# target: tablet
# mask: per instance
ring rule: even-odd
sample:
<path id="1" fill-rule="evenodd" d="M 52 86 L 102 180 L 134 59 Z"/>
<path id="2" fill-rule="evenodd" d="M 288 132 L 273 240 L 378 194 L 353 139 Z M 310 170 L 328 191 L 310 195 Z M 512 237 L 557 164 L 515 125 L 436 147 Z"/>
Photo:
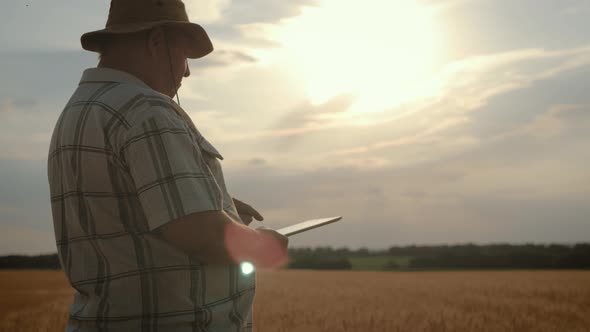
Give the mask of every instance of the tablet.
<path id="1" fill-rule="evenodd" d="M 290 236 L 319 227 L 338 221 L 343 218 L 340 216 L 335 217 L 325 218 L 309 220 L 299 223 L 276 230 L 279 233 L 285 236 Z"/>

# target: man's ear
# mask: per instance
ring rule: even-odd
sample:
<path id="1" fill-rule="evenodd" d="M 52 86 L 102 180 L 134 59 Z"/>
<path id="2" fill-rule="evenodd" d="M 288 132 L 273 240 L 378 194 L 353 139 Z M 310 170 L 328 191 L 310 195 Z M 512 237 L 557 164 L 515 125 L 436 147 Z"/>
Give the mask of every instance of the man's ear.
<path id="1" fill-rule="evenodd" d="M 150 56 L 158 58 L 160 55 L 161 50 L 163 45 L 165 45 L 165 38 L 163 29 L 159 26 L 153 28 L 148 32 L 146 40 L 148 52 L 149 52 Z"/>

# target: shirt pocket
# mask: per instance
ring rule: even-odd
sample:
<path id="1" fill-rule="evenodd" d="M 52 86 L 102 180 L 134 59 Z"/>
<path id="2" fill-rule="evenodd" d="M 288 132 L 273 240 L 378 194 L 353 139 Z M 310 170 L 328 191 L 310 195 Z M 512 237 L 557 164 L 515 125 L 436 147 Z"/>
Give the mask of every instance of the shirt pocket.
<path id="1" fill-rule="evenodd" d="M 224 210 L 232 216 L 233 216 L 236 221 L 243 223 L 231 196 L 227 189 L 220 160 L 224 159 L 218 150 L 206 139 L 197 132 L 189 128 L 189 132 L 194 139 L 195 143 L 200 150 L 204 163 L 206 163 L 210 175 L 214 180 L 221 193 L 222 198 L 222 206 Z"/>
<path id="2" fill-rule="evenodd" d="M 197 131 L 190 126 L 185 124 L 185 128 L 189 134 L 189 135 L 193 141 L 199 148 L 204 153 L 222 160 L 224 159 L 223 157 L 216 148 Z"/>
<path id="3" fill-rule="evenodd" d="M 225 197 L 225 186 L 223 180 L 221 165 L 218 159 L 223 160 L 223 158 L 216 148 L 211 145 L 200 133 L 189 126 L 185 125 L 188 132 L 195 146 L 199 151 L 200 158 L 199 163 L 201 165 L 202 171 L 206 171 L 208 176 L 214 181 L 221 196 Z"/>

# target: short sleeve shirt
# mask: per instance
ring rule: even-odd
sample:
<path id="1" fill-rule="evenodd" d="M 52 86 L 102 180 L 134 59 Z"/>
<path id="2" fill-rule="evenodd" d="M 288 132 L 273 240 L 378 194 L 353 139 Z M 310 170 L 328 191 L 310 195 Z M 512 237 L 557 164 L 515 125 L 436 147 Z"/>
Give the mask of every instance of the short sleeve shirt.
<path id="1" fill-rule="evenodd" d="M 243 275 L 238 265 L 214 266 L 203 264 L 165 241 L 156 230 L 168 222 L 193 213 L 214 210 L 223 210 L 237 221 L 241 221 L 225 183 L 221 165 L 222 155 L 197 129 L 190 117 L 170 98 L 152 89 L 139 79 L 125 72 L 106 68 L 90 68 L 85 71 L 78 87 L 61 113 L 55 125 L 48 153 L 47 168 L 54 228 L 60 262 L 72 286 L 76 291 L 69 313 L 68 331 L 252 331 L 252 307 L 255 291 L 255 273 Z"/>

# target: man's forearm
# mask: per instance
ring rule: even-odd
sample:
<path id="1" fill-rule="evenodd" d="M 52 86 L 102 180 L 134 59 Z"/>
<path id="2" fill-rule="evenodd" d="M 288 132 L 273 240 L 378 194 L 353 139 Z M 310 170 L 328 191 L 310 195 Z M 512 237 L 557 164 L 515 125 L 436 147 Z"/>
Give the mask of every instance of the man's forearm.
<path id="1" fill-rule="evenodd" d="M 246 261 L 260 267 L 272 266 L 279 256 L 284 254 L 280 243 L 268 233 L 255 230 L 235 221 L 225 211 L 207 211 L 201 213 L 197 213 L 183 217 L 162 227 L 162 234 L 165 240 L 178 247 L 197 260 L 206 264 L 221 265 L 235 264 Z"/>
<path id="2" fill-rule="evenodd" d="M 215 243 L 215 244 L 194 253 L 195 257 L 204 263 L 208 263 L 214 265 L 219 265 L 238 264 L 244 262 L 248 262 L 259 268 L 272 268 L 281 266 L 288 261 L 288 256 L 286 248 L 276 237 L 272 231 L 261 231 L 253 230 L 243 225 L 232 220 L 224 225 L 224 232 L 223 240 Z"/>
<path id="3" fill-rule="evenodd" d="M 228 214 L 226 218 L 222 218 L 217 225 L 220 228 L 215 232 L 216 236 L 213 237 L 218 240 L 206 242 L 203 246 L 197 244 L 190 254 L 203 263 L 215 265 L 221 265 L 236 264 L 241 262 L 241 258 L 256 256 L 256 252 L 260 252 L 260 248 L 256 248 L 260 234 L 255 230 L 249 228 L 233 220 Z"/>
<path id="4" fill-rule="evenodd" d="M 249 262 L 258 267 L 275 267 L 279 258 L 285 254 L 281 251 L 281 247 L 278 241 L 270 235 L 249 228 L 233 221 L 224 225 L 224 233 L 223 240 L 194 252 L 193 254 L 200 262 L 216 265 L 238 264 L 244 262 Z"/>

